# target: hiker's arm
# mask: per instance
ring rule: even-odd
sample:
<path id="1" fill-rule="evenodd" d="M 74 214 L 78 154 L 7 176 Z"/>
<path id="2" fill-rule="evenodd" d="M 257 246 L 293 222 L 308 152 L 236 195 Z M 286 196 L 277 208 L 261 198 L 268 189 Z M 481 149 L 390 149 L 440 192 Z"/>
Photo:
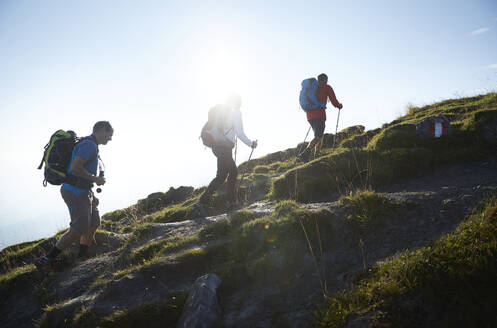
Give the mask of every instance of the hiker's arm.
<path id="1" fill-rule="evenodd" d="M 71 166 L 70 171 L 79 177 L 89 181 L 97 183 L 97 185 L 101 185 L 105 183 L 105 179 L 101 177 L 97 177 L 92 175 L 84 168 L 84 164 L 85 164 L 87 160 L 82 157 L 78 156 L 75 156 Z"/>
<path id="2" fill-rule="evenodd" d="M 328 97 L 333 106 L 340 109 L 344 106 L 336 99 L 335 93 L 330 85 L 328 92 Z"/>
<path id="3" fill-rule="evenodd" d="M 253 146 L 253 142 L 246 136 L 243 129 L 243 125 L 241 117 L 241 112 L 237 112 L 236 114 L 235 112 L 234 127 L 235 131 L 238 138 L 248 146 L 251 147 Z"/>

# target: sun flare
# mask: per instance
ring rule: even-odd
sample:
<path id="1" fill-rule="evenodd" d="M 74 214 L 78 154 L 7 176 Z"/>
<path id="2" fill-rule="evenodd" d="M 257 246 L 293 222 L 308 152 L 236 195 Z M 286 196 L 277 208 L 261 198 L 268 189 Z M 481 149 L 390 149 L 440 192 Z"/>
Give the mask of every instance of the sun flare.
<path id="1" fill-rule="evenodd" d="M 227 48 L 219 48 L 202 57 L 199 61 L 199 67 L 197 71 L 198 81 L 202 89 L 201 92 L 206 100 L 214 103 L 223 101 L 229 93 L 234 92 L 242 95 L 247 93 L 248 89 L 248 72 L 247 65 L 243 62 L 243 57 L 237 56 Z"/>

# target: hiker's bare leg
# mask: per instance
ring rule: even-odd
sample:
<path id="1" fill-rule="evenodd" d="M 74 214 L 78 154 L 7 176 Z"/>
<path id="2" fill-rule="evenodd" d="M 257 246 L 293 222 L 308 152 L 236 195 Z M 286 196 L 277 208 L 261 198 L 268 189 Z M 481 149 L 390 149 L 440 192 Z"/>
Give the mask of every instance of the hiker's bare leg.
<path id="1" fill-rule="evenodd" d="M 315 154 L 313 155 L 319 154 L 321 150 L 323 142 L 323 138 L 325 137 L 322 136 L 320 137 L 315 138 L 318 139 L 315 146 Z"/>
<path id="2" fill-rule="evenodd" d="M 305 152 L 306 152 L 313 149 L 316 145 L 317 141 L 318 143 L 319 137 L 315 137 L 308 145 L 305 150 Z"/>
<path id="3" fill-rule="evenodd" d="M 57 249 L 62 250 L 66 249 L 68 247 L 73 243 L 77 241 L 81 236 L 81 234 L 77 232 L 70 228 L 57 242 L 55 246 Z"/>
<path id="4" fill-rule="evenodd" d="M 98 228 L 99 227 L 90 227 L 90 229 L 88 233 L 83 235 L 81 235 L 80 242 L 80 244 L 90 246 L 91 244 L 95 239 L 95 233 Z"/>

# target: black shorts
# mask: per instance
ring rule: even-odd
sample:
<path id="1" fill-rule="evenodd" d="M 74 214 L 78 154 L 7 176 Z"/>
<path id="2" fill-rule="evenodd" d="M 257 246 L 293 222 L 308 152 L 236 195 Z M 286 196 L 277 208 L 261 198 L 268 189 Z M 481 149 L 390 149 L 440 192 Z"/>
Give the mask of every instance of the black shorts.
<path id="1" fill-rule="evenodd" d="M 325 125 L 325 119 L 321 118 L 316 118 L 308 121 L 312 128 L 314 132 L 314 137 L 321 137 L 324 135 Z"/>

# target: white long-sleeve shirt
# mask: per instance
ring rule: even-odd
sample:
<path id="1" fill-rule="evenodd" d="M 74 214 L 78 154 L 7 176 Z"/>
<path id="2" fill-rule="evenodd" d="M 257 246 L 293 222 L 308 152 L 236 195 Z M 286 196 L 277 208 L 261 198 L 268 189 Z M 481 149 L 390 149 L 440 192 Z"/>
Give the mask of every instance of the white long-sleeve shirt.
<path id="1" fill-rule="evenodd" d="M 232 109 L 229 114 L 227 119 L 227 123 L 225 126 L 224 132 L 227 139 L 235 143 L 237 137 L 248 146 L 250 147 L 252 146 L 252 142 L 245 134 L 242 121 L 241 112 L 239 109 Z"/>

